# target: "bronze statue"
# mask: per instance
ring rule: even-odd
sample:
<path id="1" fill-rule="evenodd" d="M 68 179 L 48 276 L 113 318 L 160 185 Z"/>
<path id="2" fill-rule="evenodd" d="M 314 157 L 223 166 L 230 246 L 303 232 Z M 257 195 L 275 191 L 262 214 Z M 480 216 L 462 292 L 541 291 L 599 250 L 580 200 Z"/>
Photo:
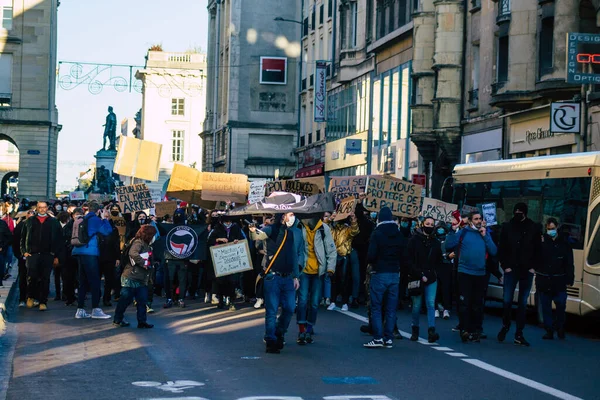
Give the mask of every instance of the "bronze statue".
<path id="1" fill-rule="evenodd" d="M 109 113 L 106 117 L 106 122 L 104 126 L 103 146 L 102 150 L 110 150 L 115 151 L 116 149 L 116 132 L 117 122 L 116 115 L 113 111 L 112 105 L 107 108 Z M 106 142 L 108 138 L 109 144 L 108 149 L 106 149 Z"/>

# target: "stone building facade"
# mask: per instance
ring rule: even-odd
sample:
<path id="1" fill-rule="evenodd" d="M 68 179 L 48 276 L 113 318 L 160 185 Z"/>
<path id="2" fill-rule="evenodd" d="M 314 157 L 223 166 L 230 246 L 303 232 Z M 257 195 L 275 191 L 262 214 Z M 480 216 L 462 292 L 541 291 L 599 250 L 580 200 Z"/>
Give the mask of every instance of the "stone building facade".
<path id="1" fill-rule="evenodd" d="M 24 0 L 19 2 L 7 1 L 0 1 L 3 18 L 0 30 L 0 140 L 7 140 L 18 149 L 18 171 L 9 171 L 3 174 L 3 189 L 6 180 L 18 172 L 19 184 L 19 196 L 34 199 L 46 199 L 55 197 L 58 135 L 61 127 L 58 123 L 58 114 L 55 103 L 57 52 L 57 16 L 58 0 Z M 11 158 L 0 153 L 0 162 Z M 9 146 L 5 148 L 14 152 L 14 148 Z"/>
<path id="2" fill-rule="evenodd" d="M 201 136 L 203 140 L 203 170 L 220 172 L 243 173 L 252 178 L 273 178 L 277 170 L 281 177 L 292 177 L 297 167 L 294 151 L 297 144 L 299 76 L 300 40 L 301 24 L 274 21 L 275 17 L 296 21 L 299 14 L 299 8 L 296 0 L 263 0 L 258 8 L 254 2 L 227 0 L 210 0 L 208 4 L 209 16 L 207 112 Z"/>

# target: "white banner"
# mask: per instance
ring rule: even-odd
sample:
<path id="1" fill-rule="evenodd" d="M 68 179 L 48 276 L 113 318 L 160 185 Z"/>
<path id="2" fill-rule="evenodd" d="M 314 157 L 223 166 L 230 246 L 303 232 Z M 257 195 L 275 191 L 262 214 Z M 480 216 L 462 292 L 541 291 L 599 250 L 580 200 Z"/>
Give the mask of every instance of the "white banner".
<path id="1" fill-rule="evenodd" d="M 250 188 L 248 196 L 248 204 L 254 204 L 264 199 L 265 195 L 265 189 L 267 182 L 266 180 L 262 180 L 258 181 L 254 181 L 250 182 Z"/>
<path id="2" fill-rule="evenodd" d="M 326 122 L 326 98 L 327 94 L 326 83 L 326 71 L 327 63 L 323 61 L 317 61 L 315 69 L 314 96 L 314 122 Z"/>

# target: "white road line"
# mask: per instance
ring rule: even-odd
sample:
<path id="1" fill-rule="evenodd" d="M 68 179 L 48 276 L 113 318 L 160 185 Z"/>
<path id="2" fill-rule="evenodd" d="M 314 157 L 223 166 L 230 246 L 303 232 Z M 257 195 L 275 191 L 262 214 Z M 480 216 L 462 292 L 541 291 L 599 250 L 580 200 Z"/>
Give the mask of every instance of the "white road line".
<path id="1" fill-rule="evenodd" d="M 476 359 L 461 359 L 465 362 L 503 377 L 514 381 L 561 399 L 566 400 L 583 400 L 580 398 L 532 380 L 523 377 Z"/>
<path id="2" fill-rule="evenodd" d="M 560 399 L 567 400 L 583 400 L 583 399 L 535 381 L 525 378 L 476 359 L 468 358 L 462 358 L 462 360 L 472 365 L 524 385 L 545 393 L 549 394 Z M 348 316 L 365 323 L 369 322 L 367 318 L 350 311 L 335 310 Z M 452 349 L 441 347 L 439 347 L 437 343 L 428 343 L 424 338 L 419 338 L 418 343 L 422 344 L 441 351 L 452 351 Z M 456 353 L 446 352 L 445 354 L 455 357 L 469 357 L 462 353 Z M 405 337 L 410 337 L 409 333 L 402 331 L 399 332 Z"/>

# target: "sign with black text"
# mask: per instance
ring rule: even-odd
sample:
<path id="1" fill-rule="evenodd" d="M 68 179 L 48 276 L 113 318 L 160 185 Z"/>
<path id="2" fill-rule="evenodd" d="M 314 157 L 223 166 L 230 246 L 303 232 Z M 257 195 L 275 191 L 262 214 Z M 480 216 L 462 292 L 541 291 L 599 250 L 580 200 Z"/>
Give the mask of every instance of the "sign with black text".
<path id="1" fill-rule="evenodd" d="M 336 210 L 335 215 L 334 221 L 340 221 L 344 220 L 350 216 L 355 214 L 355 210 L 357 201 L 354 197 L 349 197 L 342 200 L 338 205 Z"/>
<path id="2" fill-rule="evenodd" d="M 139 211 L 147 210 L 153 208 L 154 206 L 149 189 L 147 188 L 146 184 L 135 184 L 133 185 L 116 187 L 115 190 L 117 200 L 124 214 Z"/>
<path id="3" fill-rule="evenodd" d="M 347 176 L 343 177 L 331 177 L 329 183 L 329 192 L 333 193 L 337 201 L 341 200 L 348 197 L 353 197 L 358 199 L 360 194 L 366 193 L 365 191 L 367 176 Z"/>
<path id="4" fill-rule="evenodd" d="M 369 176 L 367 180 L 365 206 L 369 211 L 379 211 L 384 207 L 389 207 L 393 215 L 403 217 L 414 218 L 421 212 L 421 193 L 422 187 L 409 182 L 389 177 L 373 176 Z"/>
<path id="5" fill-rule="evenodd" d="M 231 243 L 210 247 L 210 249 L 215 275 L 217 278 L 242 272 L 249 271 L 253 269 L 247 240 L 243 240 L 236 243 Z"/>
<path id="6" fill-rule="evenodd" d="M 314 98 L 314 122 L 326 122 L 326 99 L 327 95 L 326 78 L 326 71 L 327 63 L 323 61 L 316 61 L 315 66 Z"/>
<path id="7" fill-rule="evenodd" d="M 447 203 L 442 201 L 430 198 L 426 198 L 423 200 L 422 213 L 422 217 L 431 217 L 436 221 L 440 221 L 446 223 L 452 223 L 454 220 L 452 213 L 458 209 L 458 205 L 454 204 Z"/>

